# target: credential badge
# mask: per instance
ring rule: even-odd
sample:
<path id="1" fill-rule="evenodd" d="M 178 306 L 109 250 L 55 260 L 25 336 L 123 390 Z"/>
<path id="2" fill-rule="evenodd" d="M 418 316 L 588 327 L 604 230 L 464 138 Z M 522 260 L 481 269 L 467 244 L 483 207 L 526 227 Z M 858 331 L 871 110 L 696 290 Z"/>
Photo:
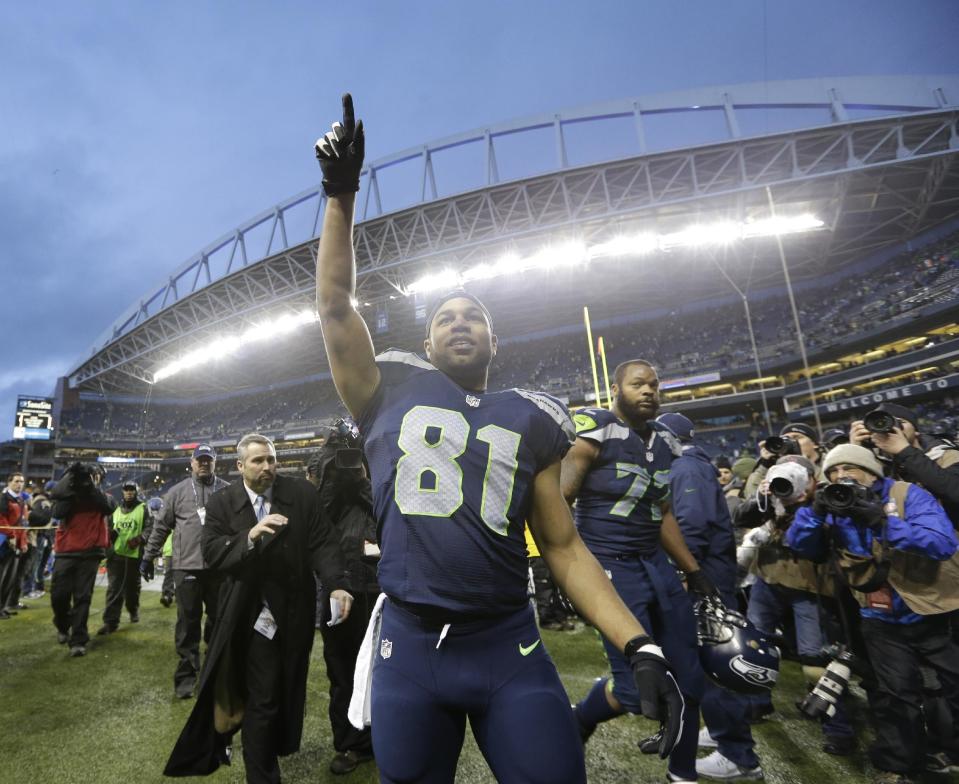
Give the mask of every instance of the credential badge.
<path id="1" fill-rule="evenodd" d="M 385 659 L 389 659 L 392 654 L 392 648 L 393 642 L 385 638 L 381 639 L 381 645 L 380 650 L 381 658 Z"/>
<path id="2" fill-rule="evenodd" d="M 467 405 L 475 408 L 479 407 L 480 403 L 480 398 L 476 397 L 472 395 L 466 395 L 466 401 Z"/>

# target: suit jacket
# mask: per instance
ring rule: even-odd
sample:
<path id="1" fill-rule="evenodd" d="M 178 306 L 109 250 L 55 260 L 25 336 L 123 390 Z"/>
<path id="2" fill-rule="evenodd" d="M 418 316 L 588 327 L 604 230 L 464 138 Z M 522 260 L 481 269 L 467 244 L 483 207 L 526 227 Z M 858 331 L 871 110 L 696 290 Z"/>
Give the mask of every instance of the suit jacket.
<path id="1" fill-rule="evenodd" d="M 164 772 L 168 776 L 207 775 L 225 761 L 224 749 L 232 732 L 218 732 L 214 722 L 217 705 L 222 716 L 224 702 L 242 705 L 245 689 L 245 654 L 265 598 L 277 623 L 281 660 L 283 664 L 277 754 L 284 755 L 298 751 L 302 731 L 309 660 L 315 632 L 316 587 L 313 575 L 317 571 L 326 590 L 346 589 L 347 579 L 337 541 L 326 517 L 322 514 L 315 489 L 308 481 L 278 475 L 274 482 L 271 512 L 288 517 L 288 523 L 277 534 L 260 537 L 253 548 L 248 548 L 248 533 L 257 520 L 242 479 L 213 494 L 208 503 L 202 537 L 203 557 L 209 568 L 227 576 L 219 597 L 219 614 L 200 677 L 196 704 L 174 748 Z"/>

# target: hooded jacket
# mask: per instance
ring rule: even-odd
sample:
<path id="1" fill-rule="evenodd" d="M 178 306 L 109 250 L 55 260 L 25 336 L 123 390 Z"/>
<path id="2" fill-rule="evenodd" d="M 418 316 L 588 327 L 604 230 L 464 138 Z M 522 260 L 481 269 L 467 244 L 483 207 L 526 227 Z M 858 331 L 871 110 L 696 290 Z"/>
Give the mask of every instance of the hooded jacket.
<path id="1" fill-rule="evenodd" d="M 682 454 L 673 460 L 670 469 L 670 482 L 672 509 L 681 529 L 687 546 L 697 561 L 701 562 L 711 557 L 722 557 L 730 559 L 730 567 L 735 558 L 735 542 L 728 504 L 708 455 L 698 446 L 686 443 L 682 448 Z"/>

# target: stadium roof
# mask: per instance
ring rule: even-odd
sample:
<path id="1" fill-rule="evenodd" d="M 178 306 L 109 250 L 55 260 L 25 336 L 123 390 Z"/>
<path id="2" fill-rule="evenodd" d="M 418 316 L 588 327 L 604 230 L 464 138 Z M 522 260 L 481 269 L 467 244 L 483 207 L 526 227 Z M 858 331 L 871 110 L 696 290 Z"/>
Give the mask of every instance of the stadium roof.
<path id="1" fill-rule="evenodd" d="M 409 288 L 424 275 L 536 254 L 571 241 L 594 247 L 626 234 L 675 232 L 716 221 L 750 223 L 776 216 L 815 215 L 825 223 L 823 230 L 783 237 L 791 271 L 797 278 L 812 277 L 901 242 L 959 216 L 959 75 L 808 80 L 715 87 L 607 103 L 471 131 L 371 162 L 364 170 L 355 232 L 359 307 L 376 335 L 378 317 L 389 325 L 377 337 L 377 346 L 408 345 L 423 335 Z M 69 375 L 72 386 L 109 393 L 202 394 L 320 372 L 326 367 L 318 328 L 308 325 L 269 346 L 247 348 L 238 361 L 220 361 L 152 383 L 157 369 L 218 338 L 263 328 L 264 320 L 313 309 L 315 250 L 325 199 L 319 185 L 274 206 L 202 250 L 124 312 Z M 775 241 L 758 237 L 719 248 L 677 248 L 604 261 L 603 275 L 582 264 L 546 274 L 543 270 L 476 283 L 477 292 L 488 298 L 500 335 L 516 335 L 576 321 L 585 303 L 609 317 L 709 296 L 724 288 L 715 260 L 746 289 L 781 281 Z"/>

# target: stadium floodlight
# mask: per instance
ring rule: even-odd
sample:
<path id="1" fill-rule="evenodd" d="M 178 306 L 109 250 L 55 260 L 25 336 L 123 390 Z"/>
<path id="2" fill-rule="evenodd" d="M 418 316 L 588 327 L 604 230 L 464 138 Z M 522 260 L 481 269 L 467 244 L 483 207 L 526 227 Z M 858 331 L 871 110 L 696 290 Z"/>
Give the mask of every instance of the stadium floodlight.
<path id="1" fill-rule="evenodd" d="M 506 254 L 493 263 L 482 262 L 459 273 L 447 267 L 439 272 L 425 275 L 407 286 L 405 290 L 406 295 L 454 289 L 472 281 L 485 280 L 509 274 L 538 269 L 547 271 L 585 264 L 595 259 L 646 255 L 658 251 L 666 251 L 682 247 L 699 247 L 728 244 L 746 239 L 803 232 L 823 228 L 824 222 L 810 213 L 796 216 L 771 218 L 744 222 L 724 221 L 692 225 L 678 231 L 659 234 L 647 232 L 634 235 L 619 235 L 591 246 L 575 241 L 545 246 L 525 258 L 513 253 Z"/>
<path id="2" fill-rule="evenodd" d="M 649 233 L 630 236 L 624 235 L 617 236 L 605 242 L 589 247 L 588 252 L 590 258 L 619 257 L 633 255 L 645 255 L 659 249 L 659 239 L 657 235 Z"/>
<path id="3" fill-rule="evenodd" d="M 197 366 L 229 357 L 244 346 L 259 342 L 264 342 L 294 331 L 305 324 L 319 321 L 317 316 L 311 309 L 297 312 L 289 312 L 275 318 L 256 323 L 238 335 L 217 337 L 202 346 L 163 366 L 153 373 L 153 384 L 171 376 Z"/>

